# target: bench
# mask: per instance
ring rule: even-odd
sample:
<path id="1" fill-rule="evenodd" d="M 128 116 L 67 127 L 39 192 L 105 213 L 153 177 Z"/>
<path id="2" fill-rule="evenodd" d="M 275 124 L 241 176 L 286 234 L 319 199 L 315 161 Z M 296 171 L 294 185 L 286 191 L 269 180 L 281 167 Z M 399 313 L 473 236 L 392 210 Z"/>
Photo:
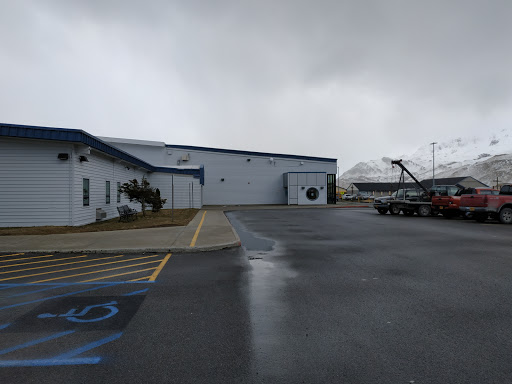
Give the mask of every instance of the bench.
<path id="1" fill-rule="evenodd" d="M 137 210 L 129 208 L 127 204 L 122 206 L 118 207 L 117 208 L 119 215 L 119 221 L 126 221 L 126 222 L 132 219 L 134 220 L 138 218 L 137 215 Z"/>

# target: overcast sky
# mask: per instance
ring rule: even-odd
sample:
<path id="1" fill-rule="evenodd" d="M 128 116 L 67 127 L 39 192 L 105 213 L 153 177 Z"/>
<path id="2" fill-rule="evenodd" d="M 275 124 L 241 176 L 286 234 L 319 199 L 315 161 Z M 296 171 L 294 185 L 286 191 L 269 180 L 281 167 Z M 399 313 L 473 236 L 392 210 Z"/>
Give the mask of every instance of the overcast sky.
<path id="1" fill-rule="evenodd" d="M 505 0 L 460 1 L 278 0 L 88 1 L 0 0 L 0 122 L 82 129 L 94 135 L 163 141 L 169 143 L 338 158 L 341 173 L 361 161 L 413 152 L 420 146 L 449 137 L 473 135 L 480 130 L 512 126 L 512 2 Z"/>

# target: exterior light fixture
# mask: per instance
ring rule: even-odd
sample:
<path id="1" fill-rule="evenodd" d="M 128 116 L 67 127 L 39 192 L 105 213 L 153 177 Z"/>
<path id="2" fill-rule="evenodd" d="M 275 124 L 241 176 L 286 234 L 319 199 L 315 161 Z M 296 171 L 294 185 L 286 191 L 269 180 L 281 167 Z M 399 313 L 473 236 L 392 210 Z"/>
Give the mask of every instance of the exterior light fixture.
<path id="1" fill-rule="evenodd" d="M 247 162 L 250 162 L 252 160 L 249 158 L 248 157 Z"/>
<path id="2" fill-rule="evenodd" d="M 59 153 L 58 155 L 58 159 L 61 160 L 68 160 L 69 158 L 69 154 L 67 153 Z"/>
<path id="3" fill-rule="evenodd" d="M 221 182 L 225 182 L 223 181 L 226 179 L 222 178 L 220 180 Z"/>
<path id="4" fill-rule="evenodd" d="M 88 158 L 84 155 L 80 155 L 79 157 L 79 161 L 82 162 L 89 162 Z"/>

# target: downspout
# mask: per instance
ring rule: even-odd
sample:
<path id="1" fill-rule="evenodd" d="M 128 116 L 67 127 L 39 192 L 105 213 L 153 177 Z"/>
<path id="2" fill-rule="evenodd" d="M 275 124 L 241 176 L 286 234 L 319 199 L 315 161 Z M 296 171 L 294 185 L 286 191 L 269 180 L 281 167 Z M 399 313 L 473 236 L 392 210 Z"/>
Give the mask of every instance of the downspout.
<path id="1" fill-rule="evenodd" d="M 74 222 L 73 217 L 73 210 L 74 192 L 73 194 L 74 188 L 74 160 L 73 162 L 74 156 L 74 147 L 70 145 L 70 149 L 69 174 L 68 182 L 69 188 L 69 193 L 68 200 L 69 198 L 68 222 L 70 226 L 73 226 Z"/>

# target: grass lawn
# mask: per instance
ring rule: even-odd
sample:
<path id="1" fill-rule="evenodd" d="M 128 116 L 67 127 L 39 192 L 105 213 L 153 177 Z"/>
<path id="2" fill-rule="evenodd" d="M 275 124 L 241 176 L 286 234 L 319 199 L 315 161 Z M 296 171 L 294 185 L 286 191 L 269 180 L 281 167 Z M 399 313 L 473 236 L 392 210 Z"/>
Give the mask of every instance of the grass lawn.
<path id="1" fill-rule="evenodd" d="M 75 233 L 122 230 L 174 226 L 186 226 L 195 216 L 199 210 L 197 209 L 175 209 L 172 221 L 171 218 L 171 209 L 164 209 L 157 213 L 146 211 L 146 217 L 142 217 L 142 213 L 138 213 L 138 219 L 127 222 L 120 222 L 118 217 L 112 219 L 77 227 L 67 226 L 53 226 L 4 228 L 0 228 L 0 236 L 17 235 L 39 235 L 52 234 Z"/>

